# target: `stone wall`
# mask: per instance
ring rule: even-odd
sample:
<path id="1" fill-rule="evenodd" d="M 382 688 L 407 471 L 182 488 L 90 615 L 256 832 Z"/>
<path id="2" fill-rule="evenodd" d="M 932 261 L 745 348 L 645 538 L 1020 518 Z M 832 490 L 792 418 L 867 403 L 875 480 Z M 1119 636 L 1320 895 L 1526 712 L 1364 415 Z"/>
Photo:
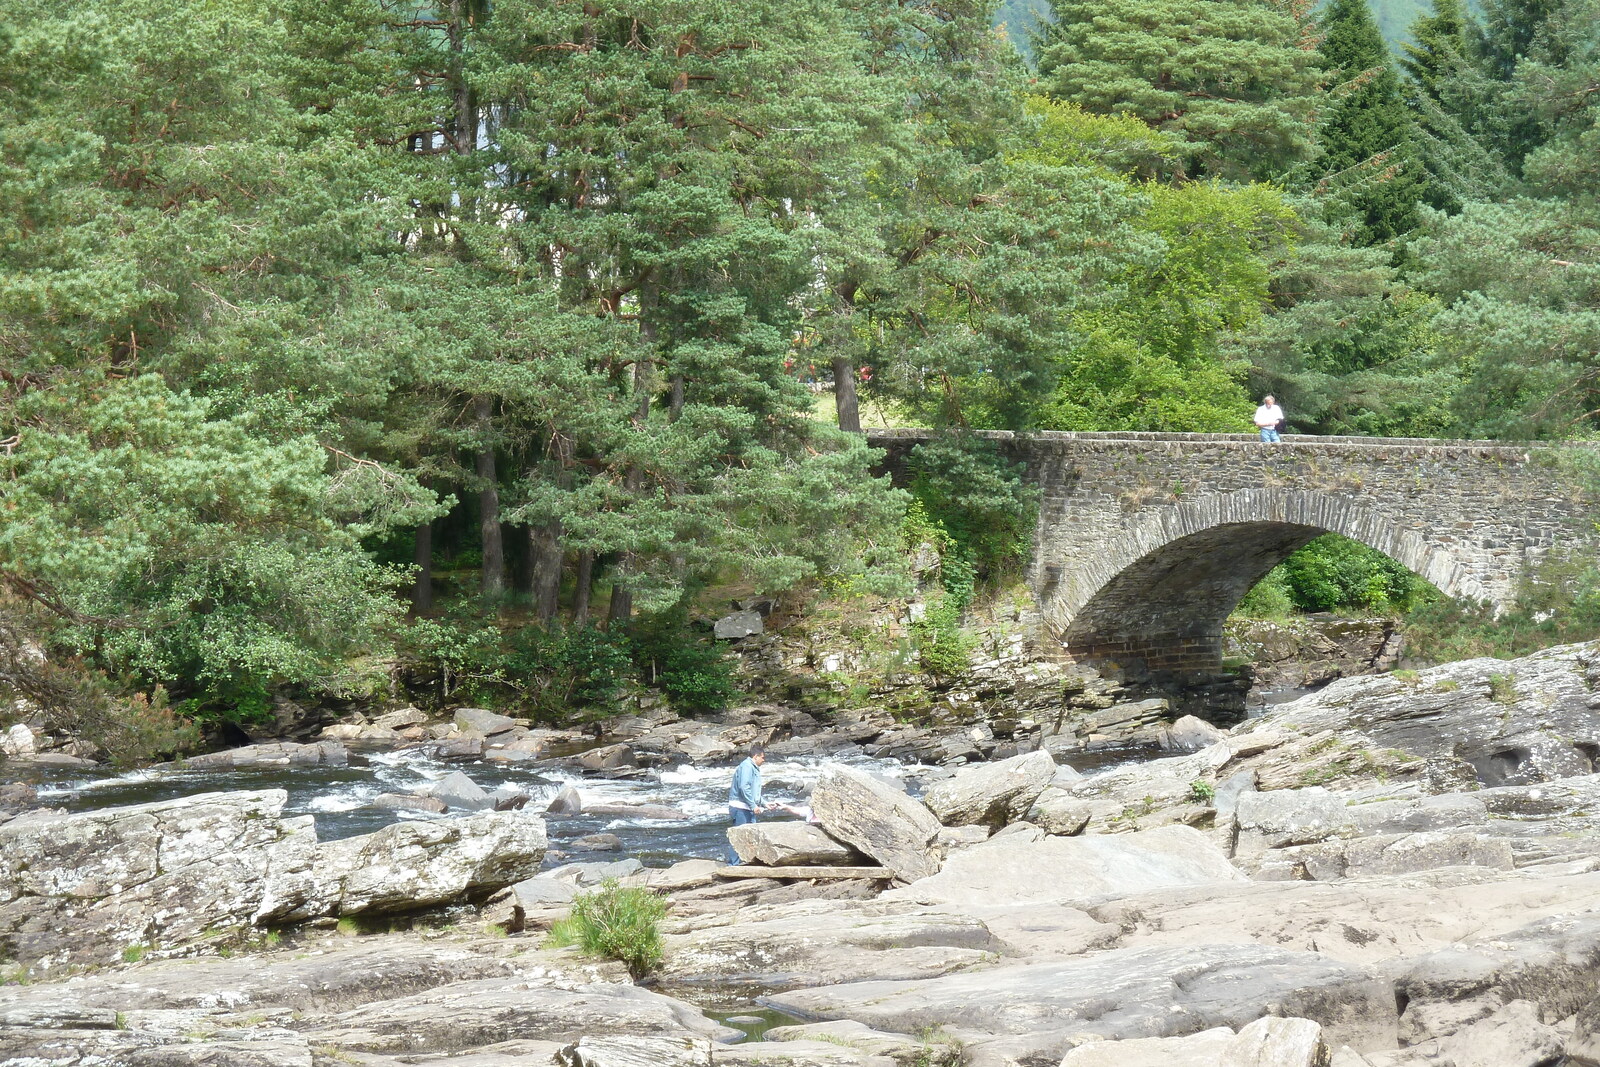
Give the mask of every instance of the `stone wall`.
<path id="1" fill-rule="evenodd" d="M 1040 502 L 1030 577 L 1046 630 L 1073 658 L 1157 674 L 1214 668 L 1221 660 L 1221 624 L 1247 591 L 1276 564 L 1323 532 L 1335 532 L 1375 547 L 1451 595 L 1504 604 L 1527 566 L 1561 540 L 1586 537 L 1577 495 L 1549 461 L 1549 449 L 1489 442 L 1289 436 L 1280 445 L 1264 445 L 1249 435 L 1013 433 L 984 433 L 1027 470 Z M 892 430 L 870 433 L 872 443 L 887 450 L 886 470 L 903 475 L 906 456 L 928 431 Z"/>

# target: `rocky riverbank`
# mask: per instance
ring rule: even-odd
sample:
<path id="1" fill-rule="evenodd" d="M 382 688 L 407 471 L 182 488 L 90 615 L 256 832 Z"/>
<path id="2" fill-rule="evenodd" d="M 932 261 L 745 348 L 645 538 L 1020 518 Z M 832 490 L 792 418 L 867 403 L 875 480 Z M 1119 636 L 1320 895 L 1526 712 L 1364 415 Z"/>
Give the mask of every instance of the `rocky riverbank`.
<path id="1" fill-rule="evenodd" d="M 1261 1067 L 1522 1067 L 1600 1061 L 1600 647 L 1569 646 L 1511 662 L 1485 660 L 1341 681 L 1226 733 L 1194 721 L 1166 725 L 1167 743 L 1195 750 L 1084 777 L 1057 764 L 1043 731 L 1006 739 L 1026 751 L 984 762 L 981 749 L 927 776 L 920 799 L 856 769 L 832 769 L 811 794 L 817 823 L 763 822 L 736 842 L 761 867 L 724 872 L 707 860 L 656 870 L 581 864 L 535 874 L 545 818 L 530 811 L 486 812 L 406 827 L 460 827 L 450 841 L 361 839 L 319 846 L 261 795 L 198 798 L 156 811 L 21 815 L 0 826 L 0 924 L 15 967 L 33 967 L 29 982 L 0 989 L 0 1064 L 286 1067 L 739 1065 L 1050 1067 L 1255 1064 Z M 618 966 L 543 947 L 543 931 L 574 893 L 608 873 L 666 896 L 665 960 L 646 987 Z M 772 704 L 708 733 L 645 717 L 604 740 L 636 759 L 776 729 L 775 743 L 874 745 L 835 723 L 808 735 L 796 712 Z M 758 1005 L 794 1018 L 750 1042 L 695 1005 Z M 448 901 L 450 922 L 357 937 L 359 918 Z M 164 938 L 130 953 L 128 918 L 139 909 Z"/>

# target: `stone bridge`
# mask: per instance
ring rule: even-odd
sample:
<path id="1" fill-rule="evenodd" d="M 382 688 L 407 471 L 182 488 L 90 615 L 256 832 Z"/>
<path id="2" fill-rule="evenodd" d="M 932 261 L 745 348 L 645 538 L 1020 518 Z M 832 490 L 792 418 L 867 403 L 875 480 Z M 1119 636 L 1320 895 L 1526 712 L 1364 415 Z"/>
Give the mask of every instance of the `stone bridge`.
<path id="1" fill-rule="evenodd" d="M 1039 514 L 1029 575 L 1047 632 L 1073 659 L 1152 674 L 1201 671 L 1221 665 L 1221 625 L 1248 590 L 1285 557 L 1327 531 L 1371 545 L 1451 596 L 1507 604 L 1525 568 L 1559 541 L 1580 540 L 1591 531 L 1574 485 L 1555 465 L 1559 448 L 1479 442 L 1290 435 L 1280 445 L 1263 445 L 1252 435 L 991 432 L 983 434 L 1024 467 L 1039 492 Z M 872 443 L 889 451 L 887 468 L 901 480 L 909 452 L 930 431 L 886 430 L 868 433 Z"/>

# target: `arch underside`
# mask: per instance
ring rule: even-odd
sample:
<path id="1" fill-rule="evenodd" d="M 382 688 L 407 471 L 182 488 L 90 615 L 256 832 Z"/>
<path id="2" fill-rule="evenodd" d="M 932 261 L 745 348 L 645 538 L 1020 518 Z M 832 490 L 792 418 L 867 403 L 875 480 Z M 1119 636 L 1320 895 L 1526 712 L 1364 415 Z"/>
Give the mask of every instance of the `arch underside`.
<path id="1" fill-rule="evenodd" d="M 1249 590 L 1283 559 L 1327 531 L 1317 527 L 1281 523 L 1222 524 L 1164 545 L 1114 575 L 1074 617 L 1063 635 L 1068 652 L 1076 659 L 1136 662 L 1154 671 L 1214 666 L 1221 661 L 1221 625 Z"/>
<path id="2" fill-rule="evenodd" d="M 1205 669 L 1221 664 L 1221 626 L 1247 592 L 1277 564 L 1321 534 L 1334 531 L 1377 549 L 1452 595 L 1490 600 L 1482 586 L 1465 572 L 1447 546 L 1430 541 L 1426 531 L 1397 525 L 1379 512 L 1342 495 L 1287 489 L 1258 489 L 1210 496 L 1153 510 L 1120 529 L 1104 553 L 1078 568 L 1054 593 L 1048 608 L 1070 656 L 1081 661 L 1116 662 L 1157 672 Z"/>

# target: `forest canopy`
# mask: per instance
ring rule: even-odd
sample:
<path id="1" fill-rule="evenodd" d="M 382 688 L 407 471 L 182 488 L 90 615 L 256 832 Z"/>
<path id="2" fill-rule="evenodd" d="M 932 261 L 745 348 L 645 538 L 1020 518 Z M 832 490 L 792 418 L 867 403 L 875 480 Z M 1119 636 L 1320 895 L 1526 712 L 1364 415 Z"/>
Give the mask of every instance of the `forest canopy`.
<path id="1" fill-rule="evenodd" d="M 1018 556 L 980 516 L 1026 512 L 1014 474 L 965 441 L 969 429 L 1242 431 L 1258 394 L 1276 393 L 1298 432 L 1534 439 L 1592 438 L 1600 415 L 1600 0 L 1487 0 L 1480 16 L 1439 0 L 1395 57 L 1362 0 L 1064 0 L 1031 6 L 1033 68 L 1000 32 L 990 0 L 612 0 L 590 3 L 356 0 L 91 0 L 68 6 L 2 2 L 0 26 L 0 633 L 28 633 L 117 694 L 170 690 L 198 709 L 238 710 L 277 686 L 346 689 L 397 646 L 456 663 L 479 630 L 436 622 L 443 603 L 518 612 L 543 638 L 497 651 L 550 674 L 645 641 L 671 646 L 695 592 L 715 582 L 753 592 L 904 588 L 907 521 L 936 524 L 974 581 L 1005 574 Z M 948 432 L 923 468 L 974 471 L 972 500 L 925 480 L 912 519 L 858 432 L 869 415 Z M 434 589 L 442 559 L 474 582 Z"/>

